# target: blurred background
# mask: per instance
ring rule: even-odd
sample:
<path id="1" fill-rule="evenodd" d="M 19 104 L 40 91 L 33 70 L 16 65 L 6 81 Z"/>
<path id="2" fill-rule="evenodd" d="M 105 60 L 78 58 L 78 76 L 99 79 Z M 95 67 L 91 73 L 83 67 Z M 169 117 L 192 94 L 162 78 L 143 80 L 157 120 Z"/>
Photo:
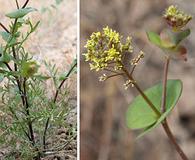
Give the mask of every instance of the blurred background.
<path id="1" fill-rule="evenodd" d="M 164 131 L 160 126 L 139 140 L 134 140 L 139 132 L 127 129 L 125 122 L 125 113 L 129 104 L 138 93 L 132 88 L 125 90 L 123 86 L 124 80 L 120 78 L 114 78 L 104 82 L 98 82 L 99 73 L 90 72 L 88 63 L 84 62 L 84 57 L 81 55 L 81 104 L 81 155 L 81 160 L 171 160 L 176 160 L 180 159 L 178 155 L 170 143 Z M 164 58 L 161 50 L 150 43 L 147 39 L 145 31 L 149 30 L 159 32 L 165 27 L 167 27 L 165 22 L 161 16 L 165 8 L 171 4 L 176 4 L 178 7 L 194 16 L 195 14 L 195 0 L 189 0 L 187 1 L 179 0 L 94 0 L 81 0 L 81 54 L 85 51 L 84 46 L 91 33 L 95 31 L 100 30 L 107 25 L 119 32 L 125 37 L 129 35 L 133 37 L 133 41 L 136 54 L 140 50 L 145 51 L 145 57 L 138 66 L 135 73 L 135 77 L 143 90 L 162 80 L 163 68 L 163 62 Z M 195 18 L 188 25 L 192 32 L 189 38 L 185 41 L 188 51 L 188 61 L 186 62 L 173 60 L 170 65 L 168 78 L 182 79 L 184 88 L 182 95 L 176 107 L 168 119 L 171 128 L 179 144 L 191 160 L 195 159 L 195 103 L 194 99 L 195 93 L 195 55 L 194 51 L 195 47 L 195 28 L 194 26 Z"/>
<path id="2" fill-rule="evenodd" d="M 41 22 L 36 32 L 31 35 L 29 39 L 25 44 L 27 49 L 41 65 L 41 72 L 45 72 L 46 70 L 42 62 L 45 60 L 50 63 L 55 64 L 58 69 L 59 73 L 65 72 L 69 70 L 71 65 L 73 61 L 76 57 L 77 51 L 76 47 L 77 35 L 77 1 L 75 0 L 30 0 L 28 6 L 38 9 L 38 12 L 32 12 L 29 16 L 33 21 L 35 23 L 40 20 Z M 69 133 L 68 134 L 70 128 L 76 130 L 77 116 L 77 89 L 76 80 L 77 75 L 73 74 L 68 80 L 65 85 L 65 87 L 68 91 L 68 100 L 70 108 L 70 112 L 65 120 L 68 125 L 65 129 L 56 130 L 56 134 L 54 137 L 59 140 L 63 143 L 67 143 L 66 148 L 55 155 L 52 155 L 44 158 L 48 160 L 52 159 L 59 159 L 76 160 L 77 156 L 77 146 L 76 137 L 71 141 L 67 138 Z M 4 14 L 11 12 L 16 9 L 16 5 L 14 0 L 0 0 L 0 20 L 5 26 L 9 26 L 10 20 Z M 9 148 L 4 148 L 0 145 L 0 160 L 9 150 Z M 47 94 L 50 96 L 53 96 L 54 92 L 53 84 L 48 83 L 48 89 L 52 92 Z M 18 0 L 20 7 L 24 4 L 26 0 Z M 2 42 L 1 38 L 0 42 Z M 57 144 L 57 142 L 54 143 Z"/>

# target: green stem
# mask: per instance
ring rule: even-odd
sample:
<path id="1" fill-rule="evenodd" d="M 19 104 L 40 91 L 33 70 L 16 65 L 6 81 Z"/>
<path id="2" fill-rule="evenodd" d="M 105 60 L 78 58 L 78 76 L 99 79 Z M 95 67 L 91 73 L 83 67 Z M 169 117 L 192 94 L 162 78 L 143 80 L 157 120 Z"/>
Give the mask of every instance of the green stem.
<path id="1" fill-rule="evenodd" d="M 163 114 L 166 110 L 166 94 L 167 90 L 166 92 L 167 88 L 166 85 L 167 87 L 167 78 L 168 72 L 169 60 L 170 62 L 169 57 L 166 57 L 166 61 L 164 66 L 164 70 L 163 83 L 163 90 L 162 97 L 161 101 L 162 99 L 161 106 L 161 110 Z"/>
<path id="2" fill-rule="evenodd" d="M 144 93 L 142 90 L 133 78 L 132 75 L 130 75 L 128 71 L 122 63 L 121 62 L 122 68 L 122 69 L 129 79 L 130 80 L 134 82 L 135 83 L 133 83 L 135 87 L 143 98 L 148 104 L 150 108 L 154 111 L 154 112 L 159 118 L 161 115 L 161 114 L 156 108 L 154 105 Z"/>
<path id="3" fill-rule="evenodd" d="M 185 154 L 178 144 L 174 136 L 171 131 L 167 121 L 166 118 L 162 123 L 163 128 L 169 139 L 174 146 L 176 150 L 179 154 L 182 159 L 183 160 L 188 160 L 187 156 Z M 166 110 L 166 96 L 167 88 L 166 90 L 167 82 L 168 69 L 169 63 L 169 57 L 166 57 L 166 61 L 164 67 L 163 85 L 163 90 L 162 97 L 161 108 L 163 114 Z"/>

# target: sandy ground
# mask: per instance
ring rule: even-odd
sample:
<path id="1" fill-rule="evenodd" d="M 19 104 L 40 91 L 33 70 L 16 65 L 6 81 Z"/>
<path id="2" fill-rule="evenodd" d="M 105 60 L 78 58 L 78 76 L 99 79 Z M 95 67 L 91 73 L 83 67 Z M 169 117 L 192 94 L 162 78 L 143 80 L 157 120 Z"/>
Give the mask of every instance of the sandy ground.
<path id="1" fill-rule="evenodd" d="M 38 12 L 35 12 L 30 15 L 34 22 L 39 21 L 40 19 L 41 23 L 37 31 L 30 38 L 25 44 L 28 49 L 33 55 L 40 63 L 44 60 L 51 62 L 56 64 L 60 71 L 67 71 L 69 68 L 72 61 L 76 56 L 77 24 L 77 4 L 76 0 L 63 0 L 62 3 L 54 8 L 53 5 L 56 2 L 53 0 L 49 1 L 45 0 L 40 1 L 38 0 L 29 1 L 29 6 L 33 7 L 38 9 Z M 76 94 L 76 75 L 73 75 L 68 81 L 68 86 L 70 89 L 70 93 L 72 109 L 71 114 L 68 119 L 72 124 L 76 124 L 76 103 L 77 99 Z M 8 19 L 4 17 L 4 13 L 9 13 L 15 6 L 14 1 L 6 1 L 0 0 L 0 19 L 3 24 L 8 25 Z M 76 160 L 76 139 L 74 139 L 69 146 L 68 150 L 61 153 L 61 159 L 67 159 Z M 20 5 L 24 4 L 24 0 L 19 0 Z M 44 72 L 44 67 L 42 69 Z"/>

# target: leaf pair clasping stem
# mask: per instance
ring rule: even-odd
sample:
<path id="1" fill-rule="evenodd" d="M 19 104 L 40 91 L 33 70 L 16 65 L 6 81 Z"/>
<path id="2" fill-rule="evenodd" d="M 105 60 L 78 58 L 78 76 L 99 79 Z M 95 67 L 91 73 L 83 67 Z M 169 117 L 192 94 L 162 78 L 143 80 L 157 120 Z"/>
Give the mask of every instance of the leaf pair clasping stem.
<path id="1" fill-rule="evenodd" d="M 165 56 L 164 72 L 163 75 L 163 88 L 162 95 L 161 108 L 161 112 L 158 110 L 157 109 L 151 101 L 145 94 L 134 79 L 132 75 L 132 71 L 130 74 L 128 71 L 124 65 L 124 64 L 121 63 L 122 69 L 124 73 L 125 73 L 129 80 L 133 82 L 134 86 L 143 98 L 147 103 L 152 110 L 154 111 L 158 118 L 166 111 L 166 100 L 167 88 L 166 90 L 167 83 L 168 69 L 170 61 L 170 57 L 169 56 Z M 166 134 L 180 156 L 182 160 L 189 160 L 185 154 L 176 141 L 176 140 L 172 133 L 170 129 L 167 121 L 165 117 L 165 120 L 161 123 Z"/>

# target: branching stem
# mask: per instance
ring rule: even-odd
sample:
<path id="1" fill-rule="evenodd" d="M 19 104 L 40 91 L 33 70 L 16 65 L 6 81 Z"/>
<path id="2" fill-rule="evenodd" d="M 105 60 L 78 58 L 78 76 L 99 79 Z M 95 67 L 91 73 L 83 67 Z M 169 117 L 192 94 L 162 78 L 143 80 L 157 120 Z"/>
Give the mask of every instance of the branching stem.
<path id="1" fill-rule="evenodd" d="M 28 117 L 27 118 L 29 130 L 30 136 L 28 135 L 29 140 L 32 142 L 32 145 L 35 145 L 34 132 L 32 127 L 32 123 L 29 117 L 30 115 L 29 110 L 29 106 L 27 97 L 26 88 L 26 79 L 24 79 L 23 86 L 23 91 L 22 89 L 22 85 L 20 80 L 19 77 L 15 76 L 15 77 L 19 91 L 20 93 L 23 106 L 26 108 L 26 112 Z M 13 37 L 16 29 L 17 21 L 19 19 L 15 19 L 12 30 L 11 32 L 1 23 L 0 22 L 0 26 L 8 33 L 11 33 L 12 34 Z M 17 60 L 17 56 L 14 45 L 12 48 L 13 57 Z M 10 71 L 13 71 L 11 67 L 10 67 L 8 63 L 4 62 L 4 63 Z M 23 6 L 22 8 L 25 8 L 29 1 L 30 0 L 27 0 Z M 15 71 L 19 70 L 17 69 L 17 65 L 15 62 L 14 65 L 14 71 Z M 19 5 L 17 0 L 16 0 L 16 4 L 18 9 L 19 9 Z M 25 133 L 26 135 L 26 132 Z"/>
<path id="2" fill-rule="evenodd" d="M 63 85 L 70 75 L 74 69 L 77 65 L 77 62 L 75 62 L 74 65 L 73 64 L 69 71 L 66 75 L 66 76 L 62 82 L 61 82 L 56 91 L 53 101 L 54 105 L 56 103 L 58 95 L 59 95 L 59 92 Z M 46 148 L 46 137 L 49 124 L 50 118 L 49 116 L 46 122 L 44 131 L 43 136 L 43 145 L 45 151 Z"/>
<path id="3" fill-rule="evenodd" d="M 133 78 L 132 75 L 130 75 L 128 71 L 122 63 L 121 62 L 122 68 L 122 69 L 129 79 L 130 80 L 134 82 L 135 83 L 133 83 L 136 89 L 137 89 L 140 94 L 148 104 L 150 108 L 154 111 L 154 114 L 155 112 L 158 117 L 162 116 L 161 115 L 161 114 L 154 105 L 144 93 L 137 83 Z"/>

